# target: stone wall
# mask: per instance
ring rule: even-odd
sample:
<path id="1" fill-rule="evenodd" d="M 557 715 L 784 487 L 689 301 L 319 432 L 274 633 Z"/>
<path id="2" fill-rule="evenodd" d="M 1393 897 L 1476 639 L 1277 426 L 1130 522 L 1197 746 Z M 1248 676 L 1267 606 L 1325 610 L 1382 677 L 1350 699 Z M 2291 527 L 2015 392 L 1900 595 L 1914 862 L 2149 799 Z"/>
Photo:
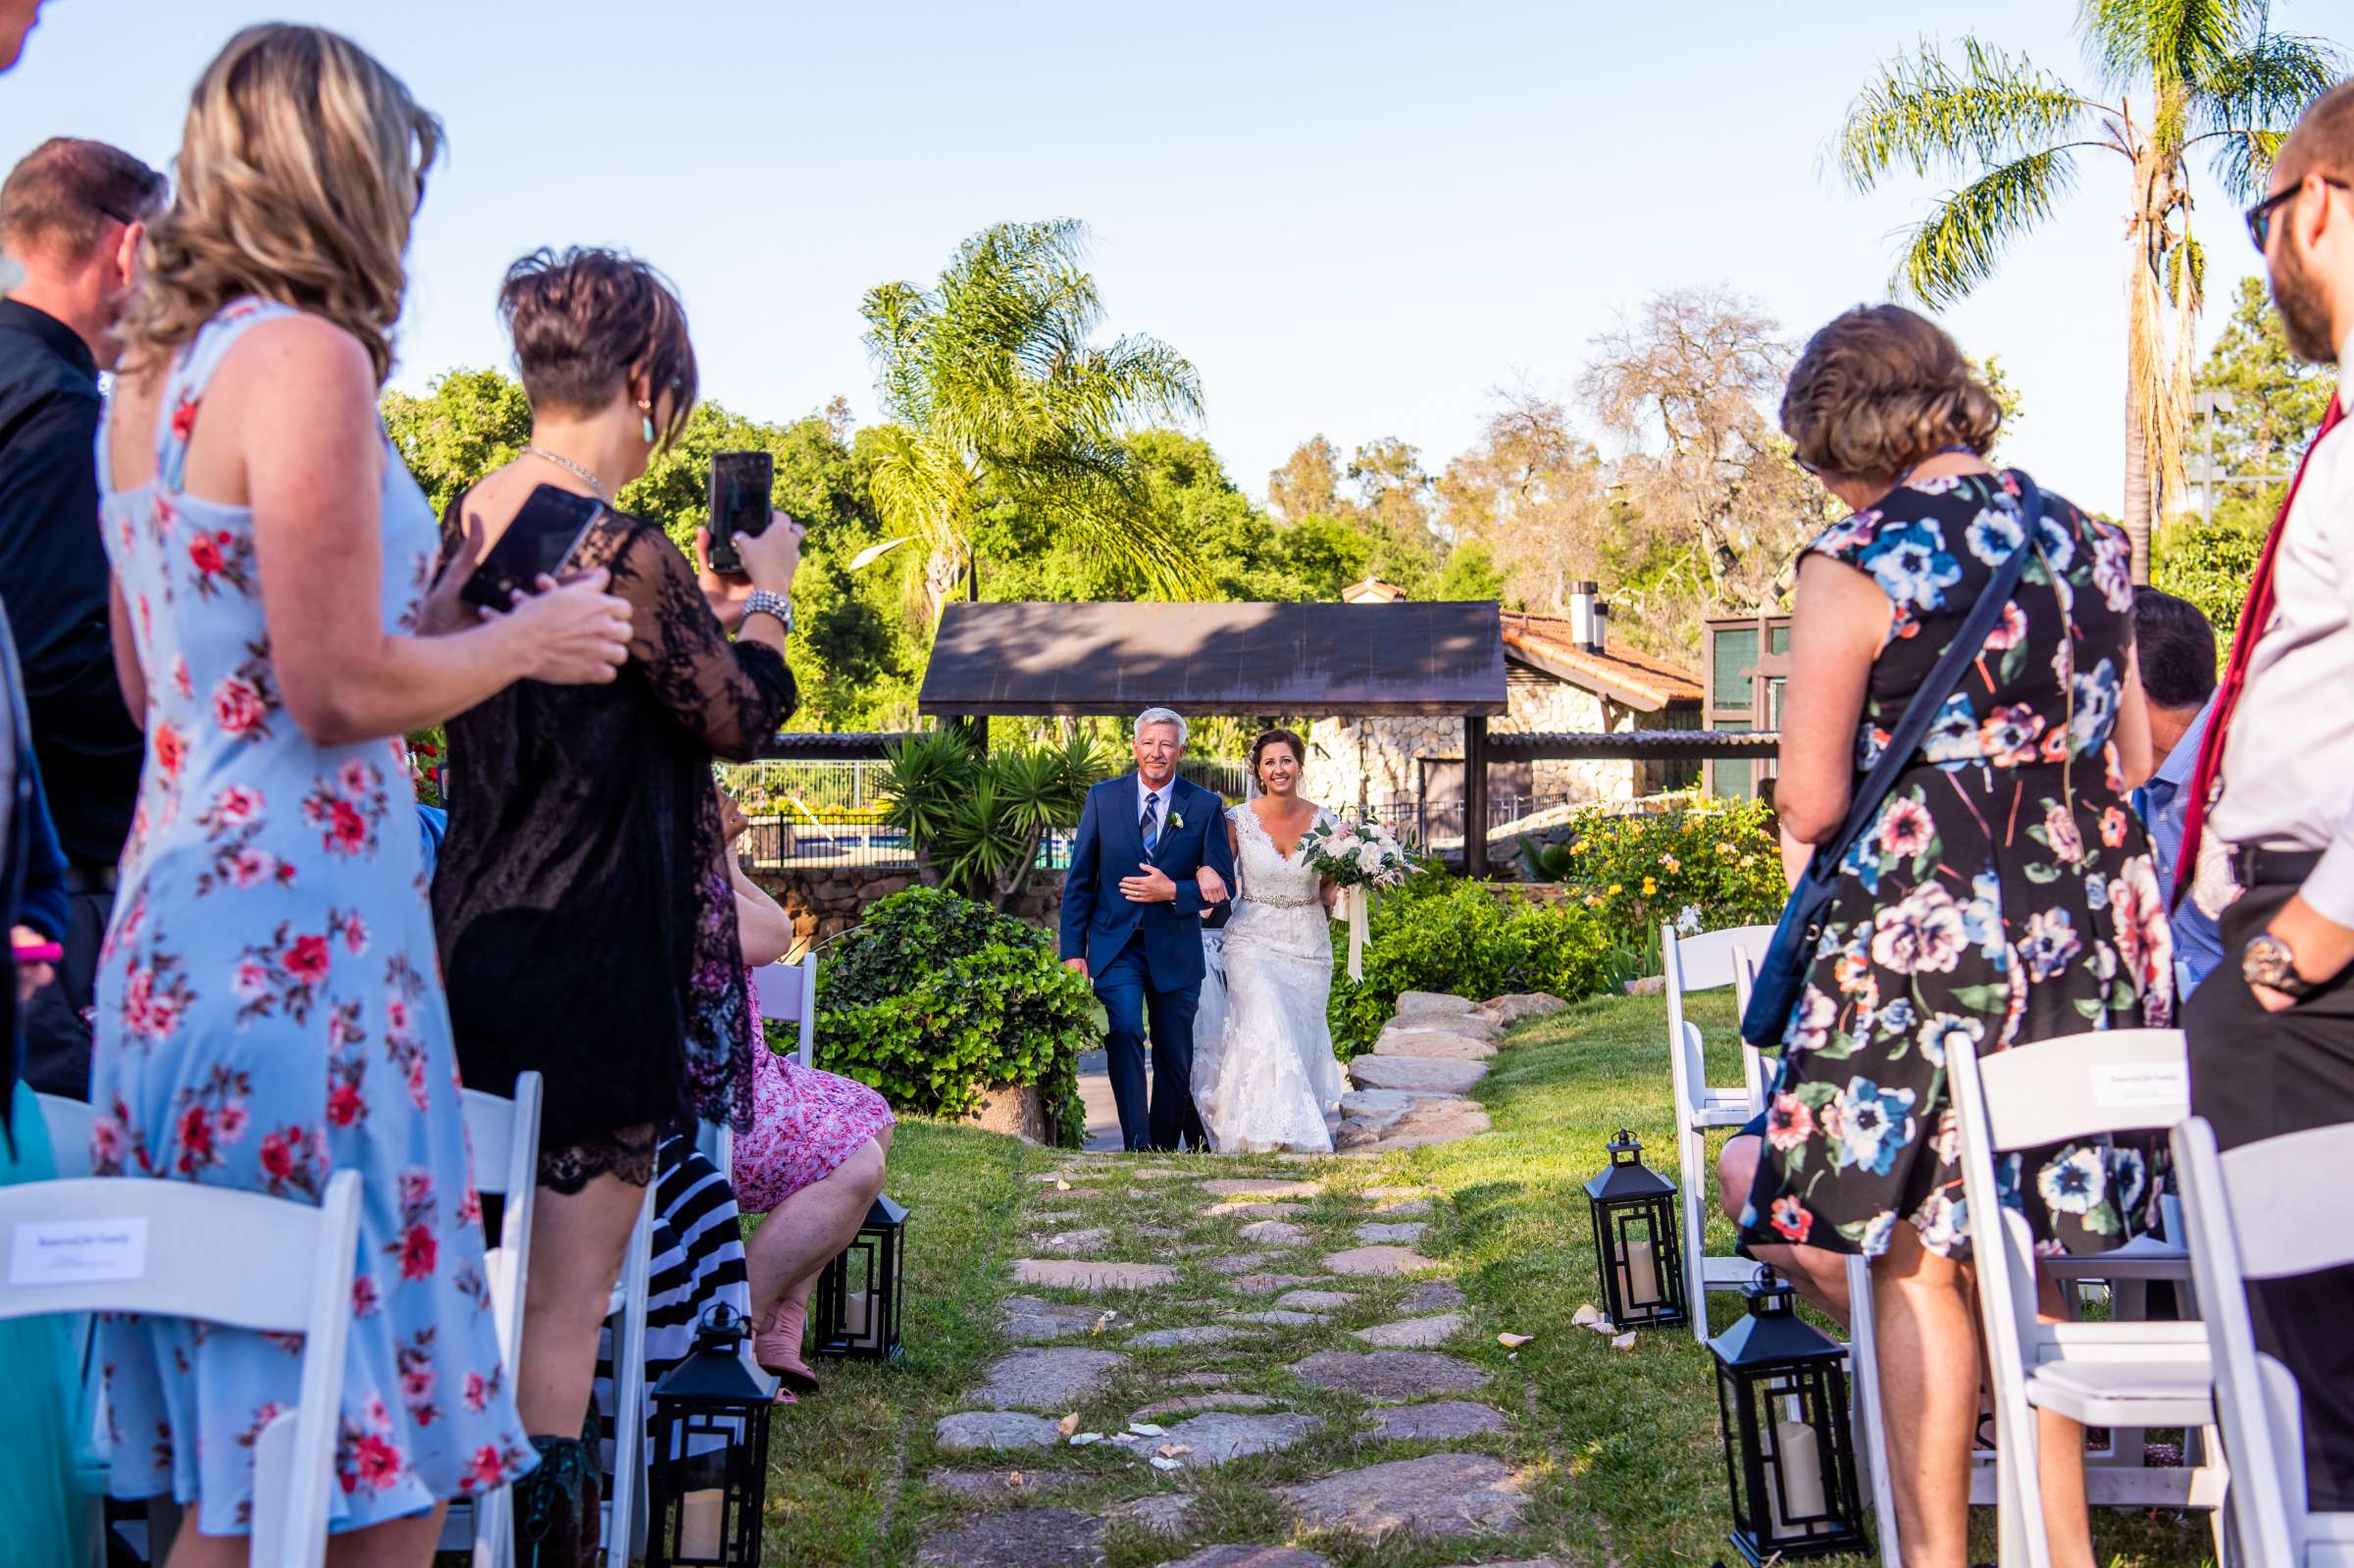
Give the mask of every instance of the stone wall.
<path id="1" fill-rule="evenodd" d="M 803 947 L 825 941 L 859 924 L 868 905 L 919 884 L 914 867 L 908 867 L 749 868 L 753 879 L 780 902 L 793 921 L 797 942 Z M 1065 875 L 1062 871 L 1036 872 L 1012 913 L 1035 925 L 1051 926 L 1056 918 Z"/>

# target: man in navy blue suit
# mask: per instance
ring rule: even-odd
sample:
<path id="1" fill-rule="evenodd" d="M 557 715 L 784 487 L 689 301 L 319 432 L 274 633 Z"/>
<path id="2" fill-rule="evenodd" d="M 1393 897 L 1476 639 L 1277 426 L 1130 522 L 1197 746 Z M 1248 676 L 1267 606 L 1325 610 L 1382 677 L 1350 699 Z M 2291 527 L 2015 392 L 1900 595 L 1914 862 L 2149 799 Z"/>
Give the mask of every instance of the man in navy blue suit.
<path id="1" fill-rule="evenodd" d="M 1196 881 L 1206 864 L 1231 890 L 1236 879 L 1221 796 L 1177 777 L 1188 729 L 1181 715 L 1154 707 L 1138 718 L 1133 745 L 1137 771 L 1098 785 L 1089 793 L 1077 834 L 1060 911 L 1060 952 L 1065 966 L 1090 979 L 1108 1018 L 1107 1063 L 1125 1148 L 1175 1150 L 1183 1138 L 1202 1149 L 1206 1142 L 1191 1091 L 1194 1025 L 1205 969 L 1202 932 L 1206 905 Z M 1151 1029 L 1152 1075 L 1149 1100 L 1144 1061 L 1147 1017 Z"/>

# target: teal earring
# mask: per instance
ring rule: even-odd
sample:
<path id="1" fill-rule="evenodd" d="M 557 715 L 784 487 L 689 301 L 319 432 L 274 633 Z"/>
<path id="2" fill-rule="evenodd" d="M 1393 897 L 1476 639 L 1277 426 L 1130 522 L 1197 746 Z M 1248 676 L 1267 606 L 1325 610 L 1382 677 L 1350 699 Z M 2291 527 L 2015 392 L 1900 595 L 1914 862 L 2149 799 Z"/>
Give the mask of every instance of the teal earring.
<path id="1" fill-rule="evenodd" d="M 641 402 L 641 437 L 649 446 L 653 444 L 656 438 L 654 427 L 650 415 L 650 403 Z"/>

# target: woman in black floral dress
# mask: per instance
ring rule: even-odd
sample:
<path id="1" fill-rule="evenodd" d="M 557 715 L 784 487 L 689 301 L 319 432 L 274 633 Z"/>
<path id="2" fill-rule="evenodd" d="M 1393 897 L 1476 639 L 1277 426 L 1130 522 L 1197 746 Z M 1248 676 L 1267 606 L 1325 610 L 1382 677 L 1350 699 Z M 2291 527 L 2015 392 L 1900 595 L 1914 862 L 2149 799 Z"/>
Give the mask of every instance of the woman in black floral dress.
<path id="1" fill-rule="evenodd" d="M 1945 1079 L 1946 1043 L 1967 1037 L 1982 1051 L 2086 1030 L 2164 1025 L 2171 1019 L 2172 941 L 2148 843 L 2124 803 L 2128 780 L 2148 771 L 2149 740 L 2132 659 L 2130 551 L 2123 532 L 2046 492 L 2040 526 L 2023 528 L 2017 480 L 1982 461 L 2000 415 L 1950 340 L 1926 320 L 1892 306 L 1844 314 L 1808 343 L 1781 409 L 1798 455 L 1856 514 L 1816 538 L 1801 563 L 1775 805 L 1795 853 L 1836 835 L 1854 787 L 1998 567 L 2019 547 L 2036 552 L 2001 620 L 1844 867 L 1810 980 L 1779 1042 L 1784 1050 L 1742 1231 L 1748 1243 L 1821 1247 L 1870 1256 L 1902 1537 L 1910 1561 L 1958 1568 L 1966 1561 L 1968 1459 L 1978 1407 L 1979 1366 L 1956 1130 Z M 2157 1136 L 2080 1140 L 1998 1161 L 1998 1180 L 2047 1250 L 2080 1253 L 2116 1247 L 2148 1228 L 2155 1210 Z M 2044 1481 L 2056 1561 L 2090 1566 L 2080 1462 Z M 2046 1430 L 2047 1454 L 2081 1454 L 2079 1430 Z"/>

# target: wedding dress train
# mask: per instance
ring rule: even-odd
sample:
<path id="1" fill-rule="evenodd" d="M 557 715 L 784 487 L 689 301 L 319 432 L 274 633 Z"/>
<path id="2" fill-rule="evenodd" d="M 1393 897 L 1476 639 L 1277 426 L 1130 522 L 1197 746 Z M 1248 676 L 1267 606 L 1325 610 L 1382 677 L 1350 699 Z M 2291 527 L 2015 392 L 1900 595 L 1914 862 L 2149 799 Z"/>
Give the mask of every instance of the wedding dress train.
<path id="1" fill-rule="evenodd" d="M 1211 969 L 1198 1015 L 1192 1092 L 1212 1148 L 1220 1152 L 1329 1151 L 1333 1144 L 1327 1117 L 1348 1087 L 1332 1049 L 1327 1015 L 1332 966 L 1329 917 L 1321 901 L 1318 876 L 1293 855 L 1282 855 L 1248 804 L 1228 811 L 1237 831 L 1239 895 L 1224 933 L 1206 933 Z M 1318 827 L 1332 821 L 1320 811 Z"/>

